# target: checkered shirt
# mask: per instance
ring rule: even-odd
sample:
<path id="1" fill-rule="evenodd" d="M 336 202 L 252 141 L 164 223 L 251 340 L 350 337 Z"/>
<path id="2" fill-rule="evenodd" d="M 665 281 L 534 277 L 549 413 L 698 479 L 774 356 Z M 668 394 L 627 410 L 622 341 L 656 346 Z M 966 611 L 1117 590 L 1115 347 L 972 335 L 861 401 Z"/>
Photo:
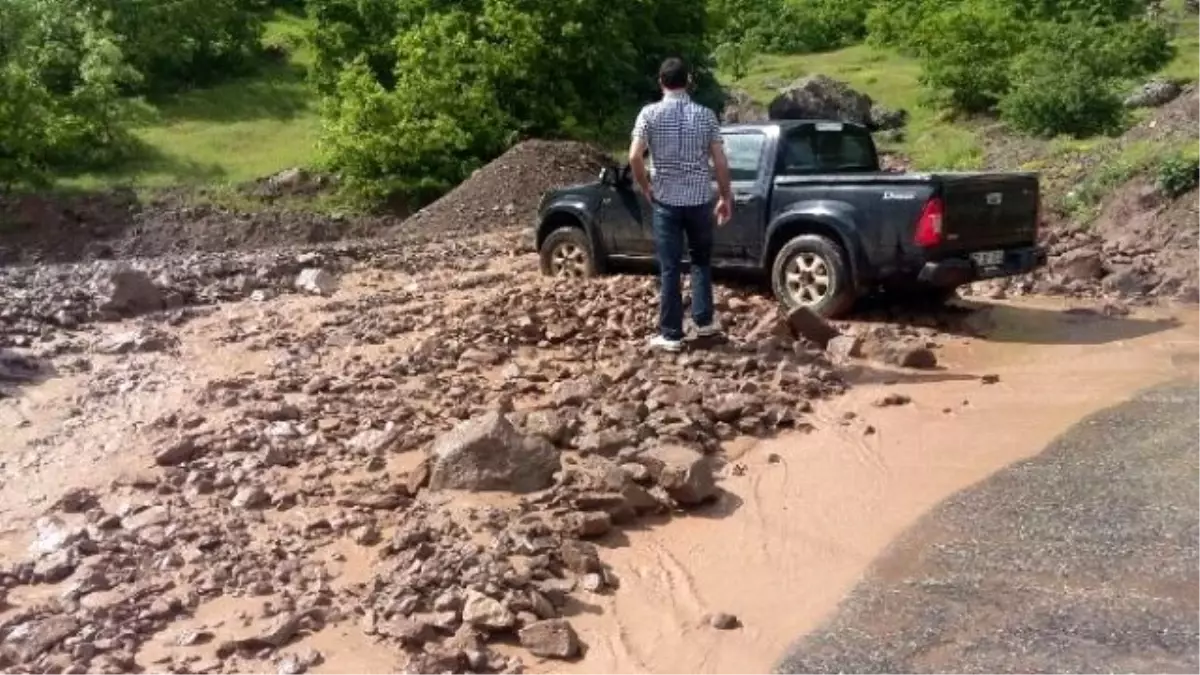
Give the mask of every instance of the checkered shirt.
<path id="1" fill-rule="evenodd" d="M 712 110 L 691 100 L 684 92 L 667 92 L 661 101 L 645 106 L 638 115 L 632 134 L 634 139 L 643 139 L 648 146 L 652 163 L 651 183 L 655 201 L 672 206 L 695 206 L 707 203 L 713 199 L 712 174 L 709 153 L 711 142 L 720 140 L 719 121 Z"/>

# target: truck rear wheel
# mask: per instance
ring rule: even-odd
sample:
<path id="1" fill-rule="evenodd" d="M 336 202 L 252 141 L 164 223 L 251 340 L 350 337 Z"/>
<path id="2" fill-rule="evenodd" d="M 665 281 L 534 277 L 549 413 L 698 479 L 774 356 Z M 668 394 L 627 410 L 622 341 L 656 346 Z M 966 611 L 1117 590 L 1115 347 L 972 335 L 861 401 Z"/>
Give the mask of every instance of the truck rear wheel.
<path id="1" fill-rule="evenodd" d="M 595 276 L 596 272 L 595 258 L 587 235 L 580 227 L 564 226 L 553 231 L 545 239 L 540 250 L 540 264 L 542 273 L 549 276 L 583 278 Z"/>
<path id="2" fill-rule="evenodd" d="M 856 296 L 845 255 L 839 246 L 827 238 L 819 235 L 807 234 L 793 238 L 784 245 L 774 260 L 771 277 L 773 291 L 781 303 L 789 309 L 805 307 L 822 316 L 831 318 L 844 314 L 853 306 Z"/>

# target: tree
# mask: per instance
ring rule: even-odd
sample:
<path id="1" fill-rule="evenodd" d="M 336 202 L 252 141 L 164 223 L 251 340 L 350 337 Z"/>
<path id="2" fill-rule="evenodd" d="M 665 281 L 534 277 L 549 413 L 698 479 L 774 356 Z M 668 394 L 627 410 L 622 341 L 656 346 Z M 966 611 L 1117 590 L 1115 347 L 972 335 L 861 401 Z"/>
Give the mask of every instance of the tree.
<path id="1" fill-rule="evenodd" d="M 136 74 L 124 61 L 119 38 L 109 27 L 106 21 L 85 5 L 61 0 L 11 0 L 0 3 L 0 180 L 2 186 L 43 184 L 52 166 L 85 169 L 114 161 L 130 151 L 134 144 L 125 127 L 126 118 L 135 102 L 122 98 L 120 88 L 136 81 Z"/>
<path id="2" fill-rule="evenodd" d="M 495 157 L 517 139 L 525 136 L 591 138 L 609 135 L 615 125 L 629 126 L 634 108 L 656 97 L 655 75 L 659 62 L 668 55 L 680 55 L 694 64 L 700 100 L 715 103 L 719 95 L 709 68 L 705 8 L 684 0 L 466 0 L 454 3 L 447 0 L 313 0 L 310 13 L 317 19 L 313 39 L 317 54 L 313 77 L 322 94 L 326 131 L 321 145 L 328 163 L 343 173 L 347 185 L 372 199 L 396 192 L 421 202 L 465 177 L 476 166 Z"/>

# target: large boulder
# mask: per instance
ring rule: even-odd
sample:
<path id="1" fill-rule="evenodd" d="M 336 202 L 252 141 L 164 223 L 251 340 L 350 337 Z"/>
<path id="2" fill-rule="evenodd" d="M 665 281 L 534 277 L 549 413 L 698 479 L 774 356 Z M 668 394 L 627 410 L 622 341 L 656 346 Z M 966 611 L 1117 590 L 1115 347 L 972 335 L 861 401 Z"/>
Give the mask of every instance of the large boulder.
<path id="1" fill-rule="evenodd" d="M 100 299 L 99 306 L 103 310 L 132 314 L 162 310 L 164 305 L 163 294 L 145 272 L 129 268 L 118 268 L 103 276 L 96 284 Z"/>
<path id="2" fill-rule="evenodd" d="M 681 504 L 688 505 L 698 504 L 717 496 L 717 489 L 711 465 L 701 453 L 686 447 L 675 445 L 660 445 L 644 452 L 638 459 L 649 471 L 654 481 L 666 491 L 670 497 Z"/>
<path id="3" fill-rule="evenodd" d="M 768 120 L 767 110 L 753 99 L 750 94 L 742 90 L 731 90 L 727 94 L 721 117 L 723 123 L 728 124 L 748 123 Z"/>
<path id="4" fill-rule="evenodd" d="M 516 493 L 529 493 L 550 487 L 555 473 L 560 467 L 559 453 L 542 437 L 523 437 L 500 411 L 493 411 L 464 422 L 436 439 L 431 450 L 431 467 L 429 485 L 430 489 L 457 489 L 477 491 L 508 491 Z"/>
<path id="5" fill-rule="evenodd" d="M 770 119 L 822 119 L 846 121 L 864 125 L 871 125 L 873 103 L 870 97 L 854 90 L 845 83 L 822 75 L 814 75 L 798 80 L 782 90 L 770 104 L 768 110 Z"/>
<path id="6" fill-rule="evenodd" d="M 1133 91 L 1124 101 L 1126 107 L 1133 108 L 1162 106 L 1178 97 L 1182 91 L 1181 87 L 1176 83 L 1161 77 L 1156 77 L 1143 84 Z"/>

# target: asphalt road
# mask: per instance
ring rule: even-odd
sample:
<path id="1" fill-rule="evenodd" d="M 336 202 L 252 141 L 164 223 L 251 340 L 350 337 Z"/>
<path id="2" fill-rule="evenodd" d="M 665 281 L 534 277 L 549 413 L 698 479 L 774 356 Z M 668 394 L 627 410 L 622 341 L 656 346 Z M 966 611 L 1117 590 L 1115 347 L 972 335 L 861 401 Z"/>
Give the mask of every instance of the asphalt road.
<path id="1" fill-rule="evenodd" d="M 799 640 L 777 666 L 777 672 L 1177 672 L 1200 673 L 1200 579 L 1197 547 L 1200 534 L 1197 384 L 1189 382 L 1149 390 L 1132 400 L 1080 422 L 1037 457 L 1011 467 L 945 501 L 893 544 L 824 626 Z"/>

